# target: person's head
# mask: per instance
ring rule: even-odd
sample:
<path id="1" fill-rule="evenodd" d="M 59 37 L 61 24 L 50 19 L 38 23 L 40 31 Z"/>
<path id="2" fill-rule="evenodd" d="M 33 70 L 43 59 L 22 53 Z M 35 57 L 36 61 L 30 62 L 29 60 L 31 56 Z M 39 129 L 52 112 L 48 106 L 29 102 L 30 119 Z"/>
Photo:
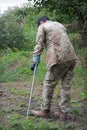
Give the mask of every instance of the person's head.
<path id="1" fill-rule="evenodd" d="M 47 22 L 46 21 L 50 19 L 46 16 L 43 16 L 39 18 L 37 22 L 38 27 L 41 23 Z"/>

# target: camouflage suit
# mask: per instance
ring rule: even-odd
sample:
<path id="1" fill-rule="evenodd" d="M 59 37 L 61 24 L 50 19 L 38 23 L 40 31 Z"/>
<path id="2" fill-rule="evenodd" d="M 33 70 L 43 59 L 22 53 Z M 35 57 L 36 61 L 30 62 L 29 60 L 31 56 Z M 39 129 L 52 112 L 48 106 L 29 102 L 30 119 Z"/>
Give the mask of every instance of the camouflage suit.
<path id="1" fill-rule="evenodd" d="M 61 100 L 59 106 L 60 104 L 60 109 L 64 112 L 68 111 L 70 106 L 69 105 L 70 97 L 70 93 L 71 83 L 73 75 L 73 70 L 75 65 L 76 55 L 74 51 L 74 49 L 68 38 L 65 27 L 61 24 L 57 22 L 50 21 L 47 21 L 43 24 L 42 24 L 38 27 L 38 31 L 36 37 L 36 44 L 34 48 L 34 54 L 41 55 L 44 48 L 46 48 L 46 54 L 47 56 L 46 61 L 47 71 L 44 82 L 43 89 L 43 98 L 42 109 L 45 110 L 50 110 L 50 107 L 53 94 L 55 86 L 56 86 L 59 80 L 61 80 L 62 87 L 61 90 L 60 94 Z"/>

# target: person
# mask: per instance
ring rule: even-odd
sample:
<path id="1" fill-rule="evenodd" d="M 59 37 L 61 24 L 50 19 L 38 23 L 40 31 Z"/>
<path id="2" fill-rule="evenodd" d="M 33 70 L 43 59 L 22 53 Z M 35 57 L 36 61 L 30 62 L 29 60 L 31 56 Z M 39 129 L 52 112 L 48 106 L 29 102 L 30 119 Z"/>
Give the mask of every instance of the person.
<path id="1" fill-rule="evenodd" d="M 48 117 L 50 116 L 51 106 L 52 99 L 54 90 L 59 81 L 61 80 L 61 85 L 62 85 L 60 94 L 59 113 L 58 115 L 60 120 L 66 120 L 68 112 L 69 112 L 70 108 L 70 94 L 71 84 L 73 76 L 73 72 L 76 62 L 76 55 L 73 47 L 69 39 L 67 34 L 66 29 L 61 23 L 54 21 L 48 20 L 50 19 L 46 16 L 43 16 L 39 18 L 37 23 L 38 25 L 38 31 L 36 37 L 36 44 L 34 48 L 33 57 L 34 64 L 37 64 L 37 66 L 40 62 L 40 55 L 42 54 L 44 47 L 46 50 L 46 64 L 47 70 L 44 81 L 43 86 L 43 99 L 42 103 L 41 108 L 40 110 L 31 110 L 31 112 L 34 116 L 41 117 Z"/>

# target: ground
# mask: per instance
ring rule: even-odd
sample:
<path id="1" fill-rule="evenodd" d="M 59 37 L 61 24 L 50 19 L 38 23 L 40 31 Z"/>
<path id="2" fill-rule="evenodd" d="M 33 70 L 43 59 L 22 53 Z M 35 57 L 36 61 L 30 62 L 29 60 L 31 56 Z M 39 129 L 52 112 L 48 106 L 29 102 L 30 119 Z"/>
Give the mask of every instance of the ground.
<path id="1" fill-rule="evenodd" d="M 18 130 L 16 129 L 23 130 L 30 130 L 22 121 L 26 120 L 27 110 L 28 106 L 29 94 L 31 86 L 29 82 L 11 82 L 9 83 L 0 83 L 0 92 L 1 90 L 0 97 L 0 130 Z M 33 117 L 29 116 L 31 124 L 33 121 L 35 125 L 39 124 L 39 122 L 42 122 L 42 126 L 36 127 L 38 128 L 34 130 L 85 130 L 87 129 L 87 108 L 86 101 L 84 100 L 78 100 L 78 96 L 77 89 L 79 88 L 75 88 L 73 87 L 71 91 L 72 93 L 73 98 L 72 102 L 73 106 L 73 113 L 72 111 L 69 115 L 69 117 L 65 123 L 60 122 L 58 118 L 52 115 L 50 119 L 45 119 Z M 41 95 L 42 89 L 42 85 L 38 85 L 36 82 L 34 89 L 32 97 L 31 108 L 39 108 L 42 100 Z M 58 107 L 59 90 L 58 87 L 57 87 L 54 93 L 54 97 L 52 103 L 51 111 L 53 112 L 57 111 Z M 47 124 L 51 126 L 52 124 L 52 128 L 44 127 L 45 124 L 47 127 Z M 30 129 L 33 130 L 33 128 Z M 43 126 L 43 129 L 42 128 Z"/>

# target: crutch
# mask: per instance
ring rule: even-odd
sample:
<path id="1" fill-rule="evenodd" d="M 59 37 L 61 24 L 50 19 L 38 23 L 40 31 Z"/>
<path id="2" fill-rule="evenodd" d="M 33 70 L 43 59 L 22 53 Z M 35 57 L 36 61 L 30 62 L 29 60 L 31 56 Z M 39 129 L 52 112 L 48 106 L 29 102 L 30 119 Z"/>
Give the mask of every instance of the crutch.
<path id="1" fill-rule="evenodd" d="M 27 115 L 27 119 L 30 111 L 30 107 L 32 95 L 34 87 L 34 83 L 36 74 L 37 64 L 35 64 L 34 71 L 33 79 L 32 83 L 32 87 L 31 88 L 29 100 L 28 104 Z"/>

